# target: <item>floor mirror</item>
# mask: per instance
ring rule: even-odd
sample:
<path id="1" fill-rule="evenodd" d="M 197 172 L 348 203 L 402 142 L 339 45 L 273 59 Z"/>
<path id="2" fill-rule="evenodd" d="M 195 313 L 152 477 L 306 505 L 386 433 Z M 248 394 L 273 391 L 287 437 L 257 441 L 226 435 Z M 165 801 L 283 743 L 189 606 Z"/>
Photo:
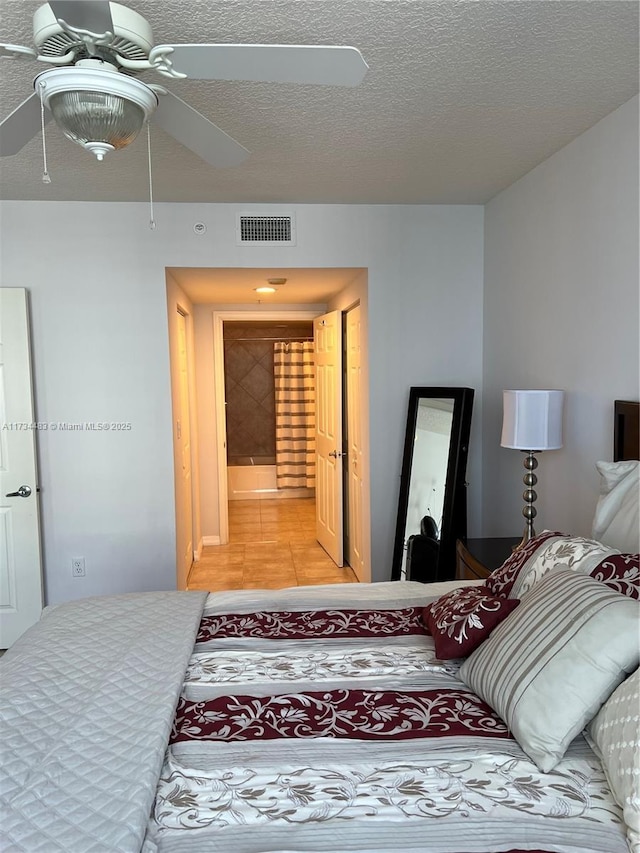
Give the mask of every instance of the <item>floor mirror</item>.
<path id="1" fill-rule="evenodd" d="M 466 538 L 467 500 L 465 479 L 474 392 L 472 388 L 454 387 L 411 387 L 410 392 L 401 476 L 397 521 L 391 575 L 392 580 L 417 580 L 425 583 L 452 579 L 455 575 L 455 547 L 457 538 Z"/>

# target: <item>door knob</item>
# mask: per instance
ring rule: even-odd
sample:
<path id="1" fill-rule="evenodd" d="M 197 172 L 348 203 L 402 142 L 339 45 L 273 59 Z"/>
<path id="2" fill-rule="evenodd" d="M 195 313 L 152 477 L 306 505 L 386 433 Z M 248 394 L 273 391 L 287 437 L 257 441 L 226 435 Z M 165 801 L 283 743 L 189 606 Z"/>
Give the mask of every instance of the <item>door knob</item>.
<path id="1" fill-rule="evenodd" d="M 31 488 L 27 485 L 21 485 L 16 492 L 6 493 L 6 497 L 21 497 L 26 498 L 30 496 L 32 492 Z"/>
<path id="2" fill-rule="evenodd" d="M 340 451 L 332 451 L 328 453 L 328 456 L 334 458 L 341 458 L 344 454 Z"/>

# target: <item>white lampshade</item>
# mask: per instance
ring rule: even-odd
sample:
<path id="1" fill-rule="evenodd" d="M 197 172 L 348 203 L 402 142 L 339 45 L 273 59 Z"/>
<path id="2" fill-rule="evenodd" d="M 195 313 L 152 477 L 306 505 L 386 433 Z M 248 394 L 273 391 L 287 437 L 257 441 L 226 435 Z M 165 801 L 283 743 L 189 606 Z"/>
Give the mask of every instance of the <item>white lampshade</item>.
<path id="1" fill-rule="evenodd" d="M 503 423 L 501 441 L 501 446 L 518 450 L 539 451 L 562 448 L 562 413 L 564 392 L 560 390 L 504 390 L 503 395 Z"/>

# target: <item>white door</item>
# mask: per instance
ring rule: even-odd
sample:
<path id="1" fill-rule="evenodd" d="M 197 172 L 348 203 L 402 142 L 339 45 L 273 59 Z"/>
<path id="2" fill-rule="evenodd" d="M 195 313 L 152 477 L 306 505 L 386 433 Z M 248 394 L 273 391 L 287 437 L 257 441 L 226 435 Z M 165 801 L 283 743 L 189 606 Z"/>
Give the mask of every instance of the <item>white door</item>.
<path id="1" fill-rule="evenodd" d="M 37 488 L 34 415 L 26 290 L 22 288 L 0 288 L 0 649 L 8 648 L 29 627 L 39 619 L 43 605 L 39 515 Z"/>
<path id="2" fill-rule="evenodd" d="M 314 319 L 315 360 L 316 364 L 316 536 L 319 543 L 339 567 L 343 566 L 343 512 L 342 489 L 342 374 L 341 315 L 338 310 Z"/>
<path id="3" fill-rule="evenodd" d="M 363 463 L 361 413 L 361 317 L 360 306 L 356 306 L 346 313 L 346 409 L 347 455 L 346 460 L 347 494 L 347 561 L 359 579 L 363 580 L 364 572 L 362 518 L 363 496 Z"/>
<path id="4" fill-rule="evenodd" d="M 178 474 L 180 485 L 176 516 L 178 565 L 178 589 L 185 589 L 188 577 L 193 561 L 193 513 L 192 490 L 191 461 L 189 375 L 187 332 L 187 317 L 179 310 L 177 316 L 179 403 L 178 416 L 176 424 L 176 438 L 180 468 Z"/>

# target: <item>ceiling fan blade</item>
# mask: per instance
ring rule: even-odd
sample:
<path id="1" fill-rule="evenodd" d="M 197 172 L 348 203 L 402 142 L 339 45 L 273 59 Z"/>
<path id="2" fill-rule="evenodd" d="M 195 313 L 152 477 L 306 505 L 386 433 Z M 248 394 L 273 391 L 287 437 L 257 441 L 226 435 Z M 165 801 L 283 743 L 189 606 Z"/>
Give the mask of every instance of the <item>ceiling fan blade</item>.
<path id="1" fill-rule="evenodd" d="M 220 168 L 238 165 L 245 160 L 249 153 L 245 148 L 204 116 L 171 92 L 154 87 L 159 96 L 159 104 L 153 115 L 153 120 L 169 134 L 212 166 Z"/>
<path id="2" fill-rule="evenodd" d="M 171 46 L 170 60 L 176 71 L 181 72 L 194 79 L 239 80 L 245 81 L 356 86 L 362 81 L 368 67 L 359 50 L 348 46 L 221 44 L 185 44 L 162 46 L 156 50 Z"/>
<path id="3" fill-rule="evenodd" d="M 24 101 L 0 123 L 0 156 L 9 156 L 18 152 L 35 136 L 41 131 L 41 103 L 38 95 L 34 93 Z M 49 111 L 45 109 L 45 123 L 51 118 Z"/>
<path id="4" fill-rule="evenodd" d="M 102 34 L 106 32 L 113 32 L 113 23 L 108 0 L 50 0 L 49 5 L 56 19 L 62 19 L 69 25 L 77 29 L 87 30 L 95 34 Z"/>

